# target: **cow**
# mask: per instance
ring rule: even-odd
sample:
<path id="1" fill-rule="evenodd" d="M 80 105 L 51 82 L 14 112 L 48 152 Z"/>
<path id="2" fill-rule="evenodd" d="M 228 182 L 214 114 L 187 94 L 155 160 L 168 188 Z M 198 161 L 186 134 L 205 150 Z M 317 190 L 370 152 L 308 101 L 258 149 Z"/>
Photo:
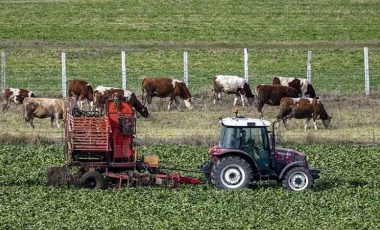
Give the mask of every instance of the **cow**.
<path id="1" fill-rule="evenodd" d="M 251 106 L 254 100 L 254 96 L 248 84 L 244 79 L 237 76 L 219 75 L 218 75 L 213 78 L 212 83 L 213 81 L 213 89 L 214 95 L 213 93 L 214 104 L 221 99 L 221 94 L 222 92 L 228 94 L 235 94 L 235 97 L 233 105 L 235 106 L 239 97 L 241 98 L 242 104 L 244 107 L 245 105 L 243 96 L 246 96 L 248 101 Z"/>
<path id="2" fill-rule="evenodd" d="M 93 105 L 93 90 L 92 86 L 85 81 L 83 80 L 79 80 L 75 79 L 73 80 L 69 80 L 68 83 L 68 92 L 69 96 L 72 96 L 76 98 L 78 105 L 79 109 L 84 109 L 84 101 L 87 101 L 89 107 L 92 109 Z"/>
<path id="3" fill-rule="evenodd" d="M 31 91 L 25 89 L 15 88 L 8 88 L 3 91 L 3 104 L 2 111 L 4 112 L 8 110 L 11 105 L 12 102 L 16 104 L 22 104 L 25 98 L 28 97 L 35 97 L 35 94 Z"/>
<path id="4" fill-rule="evenodd" d="M 110 87 L 98 86 L 94 91 L 94 101 L 93 105 L 95 109 L 100 111 L 100 115 L 104 113 L 104 108 L 105 104 L 108 99 L 117 99 L 125 101 L 134 107 L 139 113 L 139 114 L 145 118 L 149 118 L 149 113 L 146 107 L 138 100 L 136 95 L 132 92 L 128 90 L 124 90 L 119 88 Z"/>
<path id="5" fill-rule="evenodd" d="M 316 94 L 314 89 L 311 83 L 306 79 L 290 77 L 291 78 L 275 76 L 273 79 L 272 84 L 275 85 L 280 85 L 292 87 L 296 89 L 299 93 L 300 98 L 301 97 L 305 97 L 312 98 L 316 97 Z"/>
<path id="6" fill-rule="evenodd" d="M 314 129 L 317 130 L 317 125 L 316 123 L 317 119 L 321 119 L 323 124 L 325 128 L 329 128 L 328 127 L 331 121 L 332 117 L 328 115 L 322 103 L 318 97 L 314 98 L 297 98 L 285 97 L 281 99 L 279 112 L 277 116 L 277 120 L 279 123 L 282 119 L 285 129 L 287 129 L 287 118 L 306 119 L 304 127 L 305 131 L 311 119 L 313 119 Z"/>
<path id="7" fill-rule="evenodd" d="M 267 104 L 271 106 L 276 106 L 280 105 L 280 102 L 283 97 L 298 97 L 298 91 L 295 89 L 291 87 L 279 85 L 266 85 L 263 84 L 256 86 L 256 96 L 255 101 L 254 103 L 260 114 L 260 118 L 264 117 L 263 116 L 262 108 L 263 108 L 265 104 Z"/>
<path id="8" fill-rule="evenodd" d="M 23 116 L 26 122 L 29 122 L 34 129 L 35 127 L 33 123 L 34 116 L 41 119 L 46 118 L 51 118 L 51 126 L 53 129 L 53 123 L 55 119 L 58 128 L 60 128 L 59 119 L 63 119 L 65 111 L 65 105 L 63 99 L 41 98 L 33 98 L 29 97 L 24 99 L 23 104 Z"/>
<path id="9" fill-rule="evenodd" d="M 147 101 L 149 105 L 150 104 L 154 96 L 161 98 L 170 97 L 169 105 L 168 106 L 168 110 L 170 110 L 171 105 L 175 99 L 175 101 L 179 110 L 179 103 L 176 97 L 179 97 L 183 99 L 185 103 L 185 106 L 189 109 L 193 109 L 193 99 L 185 83 L 181 81 L 175 79 L 167 78 L 144 78 L 142 82 L 143 101 L 144 105 Z"/>

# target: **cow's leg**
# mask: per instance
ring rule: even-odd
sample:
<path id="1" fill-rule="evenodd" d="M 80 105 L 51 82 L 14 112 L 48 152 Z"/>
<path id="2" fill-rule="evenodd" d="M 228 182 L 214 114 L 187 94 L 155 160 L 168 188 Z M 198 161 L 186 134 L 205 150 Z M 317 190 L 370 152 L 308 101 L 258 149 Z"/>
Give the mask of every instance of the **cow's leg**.
<path id="1" fill-rule="evenodd" d="M 33 117 L 29 119 L 29 122 L 34 130 L 35 127 L 33 121 Z"/>
<path id="2" fill-rule="evenodd" d="M 235 106 L 237 102 L 238 99 L 238 95 L 235 95 L 234 101 L 233 105 Z"/>
<path id="3" fill-rule="evenodd" d="M 53 124 L 54 122 L 54 118 L 55 118 L 53 114 L 51 117 L 51 128 L 54 128 Z"/>
<path id="4" fill-rule="evenodd" d="M 2 110 L 3 112 L 7 110 L 8 102 L 9 101 L 5 100 L 4 99 L 3 104 Z"/>
<path id="5" fill-rule="evenodd" d="M 313 121 L 314 129 L 317 130 L 317 120 L 312 119 L 314 120 Z"/>
<path id="6" fill-rule="evenodd" d="M 213 97 L 213 102 L 215 106 L 217 98 L 219 95 L 218 93 L 214 91 L 213 95 L 212 99 Z"/>
<path id="7" fill-rule="evenodd" d="M 244 97 L 245 96 L 241 95 L 240 94 L 241 100 L 243 107 L 245 106 Z"/>
<path id="8" fill-rule="evenodd" d="M 312 118 L 306 118 L 304 128 L 304 130 L 307 130 L 307 127 L 311 119 Z"/>
<path id="9" fill-rule="evenodd" d="M 58 128 L 60 128 L 59 121 L 59 113 L 57 113 L 59 112 L 55 113 L 55 120 Z"/>
<path id="10" fill-rule="evenodd" d="M 174 99 L 178 110 L 180 110 L 179 102 L 176 98 Z"/>
<path id="11" fill-rule="evenodd" d="M 146 99 L 147 103 L 150 104 L 151 104 L 152 100 L 152 96 L 148 95 L 147 94 Z"/>
<path id="12" fill-rule="evenodd" d="M 171 97 L 169 101 L 168 107 L 168 111 L 170 111 L 170 108 L 172 103 L 174 99 Z"/>
<path id="13" fill-rule="evenodd" d="M 287 117 L 285 117 L 282 119 L 285 130 L 287 130 Z"/>

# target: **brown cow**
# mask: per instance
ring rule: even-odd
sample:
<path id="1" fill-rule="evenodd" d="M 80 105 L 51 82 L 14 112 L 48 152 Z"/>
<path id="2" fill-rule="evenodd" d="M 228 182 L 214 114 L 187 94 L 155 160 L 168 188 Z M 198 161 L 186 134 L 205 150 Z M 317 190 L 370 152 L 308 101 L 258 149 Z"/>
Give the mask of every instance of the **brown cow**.
<path id="1" fill-rule="evenodd" d="M 174 99 L 179 110 L 179 103 L 176 97 L 179 97 L 183 99 L 187 108 L 192 109 L 193 108 L 192 101 L 192 97 L 185 83 L 181 81 L 175 79 L 167 78 L 144 78 L 142 82 L 143 102 L 150 104 L 152 100 L 152 97 L 156 96 L 160 98 L 170 97 L 169 105 L 168 106 L 168 110 L 170 110 L 171 105 Z"/>
<path id="2" fill-rule="evenodd" d="M 16 104 L 22 104 L 24 100 L 24 98 L 29 97 L 35 97 L 35 94 L 31 91 L 23 89 L 15 88 L 8 88 L 3 91 L 3 105 L 2 110 L 3 112 L 8 110 L 11 105 L 12 102 Z"/>
<path id="3" fill-rule="evenodd" d="M 237 76 L 222 75 L 218 75 L 213 78 L 213 88 L 214 94 L 213 96 L 214 100 L 214 104 L 216 104 L 216 99 L 218 102 L 221 98 L 221 93 L 223 92 L 227 94 L 235 94 L 234 104 L 233 105 L 235 106 L 239 96 L 240 96 L 242 103 L 243 106 L 245 106 L 244 99 L 243 95 L 244 96 L 246 96 L 248 101 L 251 106 L 254 100 L 254 97 L 248 84 L 244 79 Z"/>
<path id="4" fill-rule="evenodd" d="M 24 99 L 23 106 L 23 116 L 26 122 L 29 122 L 34 129 L 35 127 L 33 121 L 34 117 L 41 118 L 39 119 L 46 118 L 51 118 L 51 127 L 53 127 L 53 123 L 55 119 L 58 129 L 59 127 L 59 119 L 63 119 L 65 108 L 64 102 L 62 99 L 40 98 L 33 98 L 29 97 Z"/>
<path id="5" fill-rule="evenodd" d="M 89 107 L 92 108 L 93 98 L 93 90 L 92 86 L 85 81 L 81 80 L 77 80 L 76 79 L 72 80 L 68 80 L 68 92 L 69 96 L 74 96 L 77 100 L 78 105 L 79 109 L 83 109 L 85 107 L 83 106 L 85 99 L 87 102 Z"/>
<path id="6" fill-rule="evenodd" d="M 298 91 L 295 89 L 291 87 L 279 85 L 258 85 L 256 88 L 256 94 L 255 105 L 258 110 L 260 114 L 260 118 L 264 117 L 263 116 L 262 108 L 263 108 L 265 104 L 267 104 L 271 106 L 276 106 L 280 105 L 280 102 L 283 97 L 298 97 Z"/>
<path id="7" fill-rule="evenodd" d="M 306 119 L 304 129 L 306 130 L 311 118 L 313 119 L 314 129 L 317 130 L 317 125 L 316 123 L 317 119 L 321 119 L 323 124 L 325 128 L 329 128 L 328 127 L 331 121 L 332 117 L 328 115 L 325 109 L 323 104 L 319 101 L 318 97 L 313 99 L 309 98 L 297 98 L 285 97 L 281 99 L 279 112 L 277 116 L 277 121 L 282 120 L 284 125 L 285 129 L 287 129 L 287 118 Z"/>
<path id="8" fill-rule="evenodd" d="M 134 93 L 128 90 L 122 90 L 124 89 L 110 87 L 98 86 L 94 91 L 94 108 L 99 110 L 101 115 L 102 114 L 104 113 L 104 107 L 108 99 L 113 99 L 117 98 L 121 100 L 125 101 L 134 107 L 139 113 L 139 114 L 145 118 L 149 117 L 149 113 L 146 107 L 139 101 Z"/>
<path id="9" fill-rule="evenodd" d="M 290 77 L 291 78 L 275 76 L 273 79 L 272 84 L 275 85 L 280 85 L 292 87 L 296 89 L 299 93 L 300 98 L 301 97 L 305 97 L 312 98 L 316 97 L 316 94 L 314 89 L 311 83 L 306 79 Z"/>

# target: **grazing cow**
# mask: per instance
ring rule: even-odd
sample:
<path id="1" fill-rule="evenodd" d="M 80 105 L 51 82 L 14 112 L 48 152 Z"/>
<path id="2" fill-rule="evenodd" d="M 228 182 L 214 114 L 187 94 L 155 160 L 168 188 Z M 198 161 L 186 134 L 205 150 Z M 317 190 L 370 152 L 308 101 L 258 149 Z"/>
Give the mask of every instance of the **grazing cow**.
<path id="1" fill-rule="evenodd" d="M 85 81 L 81 80 L 69 80 L 68 83 L 68 92 L 69 96 L 74 96 L 77 100 L 78 105 L 79 109 L 83 109 L 84 107 L 83 105 L 85 100 L 86 100 L 90 108 L 92 108 L 93 96 L 93 90 L 92 86 Z"/>
<path id="2" fill-rule="evenodd" d="M 260 114 L 260 118 L 264 117 L 263 116 L 262 108 L 263 108 L 265 104 L 267 104 L 271 106 L 276 106 L 280 105 L 280 102 L 283 97 L 298 97 L 298 91 L 295 89 L 291 87 L 279 85 L 258 85 L 256 88 L 256 92 L 255 105 L 258 110 Z"/>
<path id="3" fill-rule="evenodd" d="M 145 118 L 149 117 L 149 113 L 146 107 L 139 101 L 134 93 L 128 90 L 122 90 L 124 89 L 110 87 L 98 86 L 94 91 L 94 108 L 99 110 L 101 115 L 102 114 L 104 113 L 104 107 L 108 99 L 114 99 L 116 98 L 125 101 L 133 106 L 139 113 L 139 114 Z"/>
<path id="4" fill-rule="evenodd" d="M 233 105 L 235 106 L 239 96 L 240 96 L 242 103 L 243 106 L 245 106 L 244 101 L 244 97 L 242 96 L 246 96 L 248 101 L 251 106 L 254 100 L 254 97 L 248 84 L 244 79 L 237 76 L 220 75 L 213 77 L 213 87 L 214 95 L 213 93 L 214 104 L 216 104 L 216 100 L 218 100 L 218 103 L 221 98 L 221 93 L 223 92 L 227 94 L 235 94 L 235 97 Z"/>
<path id="5" fill-rule="evenodd" d="M 304 129 L 306 130 L 311 118 L 313 119 L 314 129 L 317 130 L 317 125 L 316 123 L 317 119 L 321 119 L 323 124 L 325 128 L 329 128 L 328 127 L 331 121 L 332 117 L 328 115 L 325 109 L 323 104 L 316 98 L 297 98 L 285 97 L 281 99 L 279 112 L 277 116 L 277 121 L 282 120 L 284 125 L 285 129 L 287 129 L 287 118 L 306 119 Z"/>
<path id="6" fill-rule="evenodd" d="M 8 88 L 3 91 L 3 105 L 2 110 L 3 112 L 7 110 L 8 110 L 11 105 L 12 102 L 16 104 L 22 104 L 24 100 L 24 98 L 29 97 L 35 97 L 35 94 L 31 91 L 23 89 L 15 88 Z"/>
<path id="7" fill-rule="evenodd" d="M 46 118 L 51 118 L 51 127 L 53 127 L 53 123 L 55 119 L 58 128 L 60 128 L 59 123 L 59 119 L 63 119 L 65 108 L 64 102 L 62 99 L 42 98 L 29 98 L 24 98 L 23 107 L 23 116 L 26 122 L 29 122 L 34 129 L 35 127 L 33 121 L 34 117 L 41 118 L 39 119 Z"/>
<path id="8" fill-rule="evenodd" d="M 275 85 L 280 85 L 292 87 L 296 89 L 299 92 L 299 96 L 302 97 L 307 97 L 312 98 L 316 97 L 316 94 L 312 85 L 307 79 L 297 78 L 291 77 L 289 78 L 285 77 L 281 77 L 275 76 L 273 79 L 272 84 Z"/>
<path id="9" fill-rule="evenodd" d="M 142 82 L 143 102 L 150 104 L 152 100 L 152 97 L 156 96 L 160 98 L 170 97 L 169 105 L 168 106 L 168 110 L 170 110 L 171 105 L 174 99 L 179 110 L 179 103 L 176 97 L 179 97 L 183 99 L 187 108 L 192 109 L 193 108 L 192 101 L 193 99 L 185 83 L 181 81 L 175 79 L 167 78 L 144 78 Z"/>

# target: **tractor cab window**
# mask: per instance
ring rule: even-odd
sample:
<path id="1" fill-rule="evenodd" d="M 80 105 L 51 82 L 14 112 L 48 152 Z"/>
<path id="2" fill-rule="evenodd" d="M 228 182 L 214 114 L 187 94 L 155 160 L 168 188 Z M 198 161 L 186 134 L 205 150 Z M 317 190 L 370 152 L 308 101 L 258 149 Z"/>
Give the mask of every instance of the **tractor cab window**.
<path id="1" fill-rule="evenodd" d="M 240 129 L 235 127 L 232 127 L 222 126 L 220 137 L 219 145 L 224 148 L 238 148 L 240 144 Z"/>

